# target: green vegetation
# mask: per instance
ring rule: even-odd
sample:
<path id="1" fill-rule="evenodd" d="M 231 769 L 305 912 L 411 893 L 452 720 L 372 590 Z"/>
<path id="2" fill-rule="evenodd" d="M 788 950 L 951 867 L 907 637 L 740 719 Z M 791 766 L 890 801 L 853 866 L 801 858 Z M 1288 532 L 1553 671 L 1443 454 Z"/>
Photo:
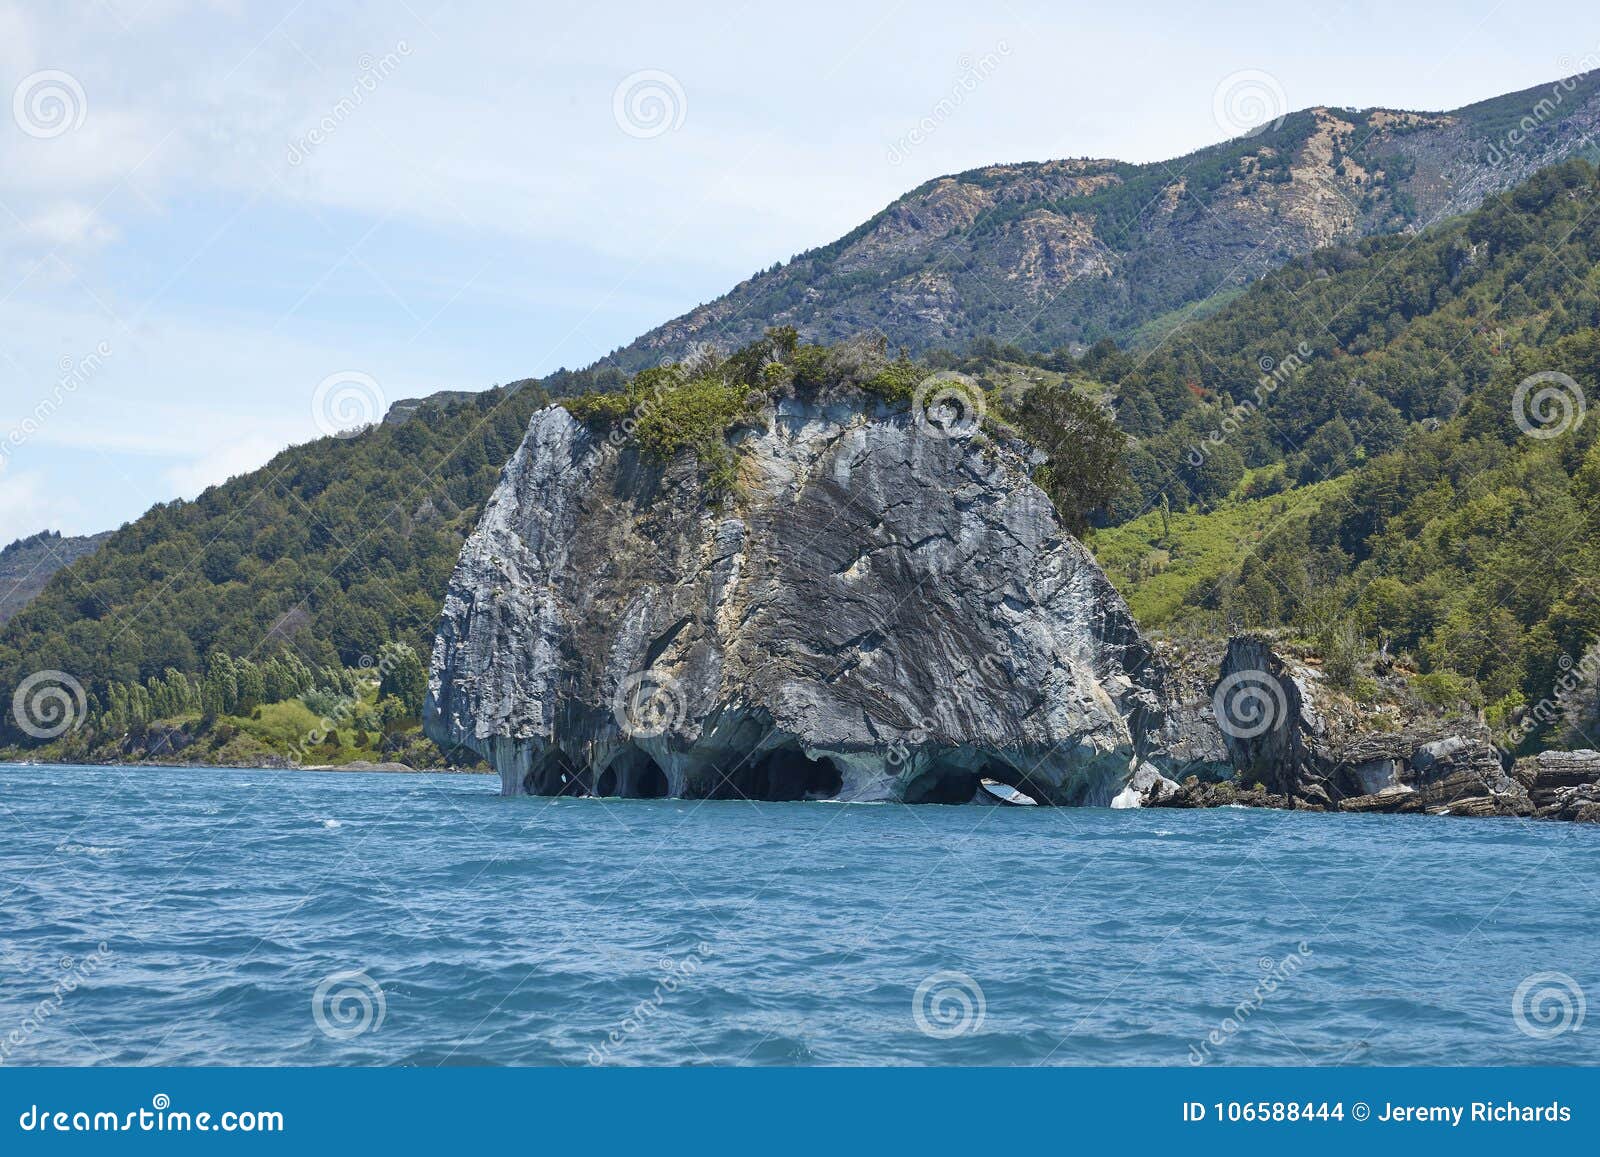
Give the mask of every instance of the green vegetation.
<path id="1" fill-rule="evenodd" d="M 1271 497 L 1230 500 L 1209 511 L 1163 511 L 1160 507 L 1120 526 L 1095 530 L 1088 541 L 1103 569 L 1126 597 L 1137 620 L 1146 628 L 1166 628 L 1185 623 L 1224 633 L 1228 628 L 1208 607 L 1220 582 L 1239 567 L 1241 560 L 1290 519 L 1303 520 L 1347 487 L 1347 480 L 1332 480 Z M 1262 625 L 1251 620 L 1240 625 Z"/>
<path id="2" fill-rule="evenodd" d="M 1081 352 L 1031 353 L 984 337 L 963 354 L 894 355 L 881 335 L 810 345 L 785 326 L 730 354 L 705 353 L 628 379 L 610 368 L 420 405 L 408 421 L 289 449 L 260 471 L 152 511 L 61 572 L 0 633 L 0 687 L 38 671 L 68 671 L 84 680 L 90 706 L 81 755 L 172 726 L 216 751 L 284 750 L 309 717 L 343 719 L 316 744 L 320 763 L 412 745 L 439 602 L 462 542 L 536 407 L 559 395 L 583 421 L 630 438 L 654 460 L 692 452 L 712 497 L 737 502 L 737 431 L 785 391 L 858 390 L 894 407 L 912 405 L 931 371 L 959 371 L 993 438 L 1026 434 L 1048 457 L 1038 477 L 1075 531 L 1094 527 L 1091 545 L 1146 627 L 1214 632 L 1277 627 L 1319 653 L 1328 679 L 1358 695 L 1373 652 L 1408 674 L 1424 701 L 1475 705 L 1509 729 L 1530 705 L 1550 700 L 1600 637 L 1600 424 L 1581 407 L 1600 398 L 1600 176 L 1577 160 L 1550 168 L 1476 212 L 1416 236 L 1369 240 L 1292 261 L 1216 310 L 1135 353 L 1104 340 Z M 1600 691 L 1565 692 L 1587 719 L 1600 717 Z M 1572 741 L 1570 727 L 1534 732 L 1529 742 Z M 9 717 L 0 742 L 22 741 Z"/>
<path id="3" fill-rule="evenodd" d="M 1094 546 L 1147 625 L 1285 628 L 1323 649 L 1325 665 L 1345 662 L 1352 647 L 1379 648 L 1421 676 L 1416 691 L 1427 701 L 1481 704 L 1496 725 L 1515 723 L 1527 706 L 1545 700 L 1600 636 L 1600 425 L 1581 416 L 1600 384 L 1600 184 L 1587 163 L 1571 162 L 1552 168 L 1481 210 L 1421 238 L 1376 241 L 1295 261 L 1140 364 L 1116 349 L 1098 348 L 1081 359 L 1083 367 L 1116 383 L 1120 416 L 1137 438 L 1129 452 L 1131 522 L 1097 533 Z M 1157 527 L 1161 502 L 1174 509 L 1170 536 Z"/>
<path id="4" fill-rule="evenodd" d="M 726 442 L 726 434 L 739 418 L 748 416 L 763 396 L 756 385 L 724 374 L 722 364 L 709 362 L 690 368 L 675 365 L 643 371 L 620 393 L 594 393 L 573 400 L 567 407 L 580 421 L 621 428 L 636 439 L 643 451 L 658 461 L 667 461 L 686 449 L 694 453 L 709 492 L 727 495 L 736 482 L 733 455 Z"/>
<path id="5" fill-rule="evenodd" d="M 1159 349 L 1137 357 L 1103 344 L 1082 358 L 1081 369 L 1116 385 L 1119 422 L 1140 440 L 1128 463 L 1139 488 L 1133 510 L 1146 509 L 1163 492 L 1182 505 L 1215 501 L 1222 495 L 1206 471 L 1214 457 L 1236 451 L 1245 467 L 1282 464 L 1287 480 L 1301 484 L 1337 475 L 1401 446 L 1411 428 L 1451 420 L 1466 400 L 1489 387 L 1515 347 L 1541 347 L 1600 323 L 1600 280 L 1593 275 L 1600 244 L 1594 170 L 1576 161 L 1545 171 L 1505 198 L 1421 237 L 1388 238 L 1313 254 L 1270 274 L 1221 312 L 1194 324 Z"/>
<path id="6" fill-rule="evenodd" d="M 65 671 L 84 683 L 94 717 L 112 710 L 111 687 L 149 689 L 150 680 L 170 680 L 172 671 L 197 681 L 207 674 L 207 657 L 218 654 L 263 666 L 292 656 L 310 670 L 355 669 L 388 644 L 405 644 L 418 655 L 428 655 L 443 588 L 468 531 L 546 390 L 524 382 L 463 399 L 423 402 L 406 421 L 380 424 L 350 438 L 328 438 L 286 450 L 261 469 L 207 490 L 195 500 L 163 504 L 107 537 L 93 554 L 54 574 L 40 594 L 0 630 L 0 686 L 12 688 L 33 671 Z M 612 372 L 558 375 L 547 383 L 555 389 L 589 388 L 621 377 Z M 0 727 L 0 743 L 26 741 L 8 710 Z M 149 721 L 177 714 L 153 708 Z"/>
<path id="7" fill-rule="evenodd" d="M 919 357 L 939 347 L 962 349 L 981 339 L 1011 341 L 1034 351 L 1089 344 L 1107 337 L 1134 348 L 1157 345 L 1194 306 L 1212 311 L 1265 272 L 1328 239 L 1400 232 L 1451 210 L 1450 196 L 1468 188 L 1498 189 L 1524 158 L 1595 155 L 1584 127 L 1600 93 L 1600 69 L 1581 77 L 1495 98 L 1439 117 L 1377 110 L 1321 109 L 1294 112 L 1254 134 L 1150 165 L 1081 159 L 989 166 L 926 182 L 835 241 L 756 274 L 713 303 L 646 335 L 611 356 L 616 365 L 637 370 L 697 340 L 750 341 L 773 323 L 794 324 L 812 341 L 835 343 L 873 329 Z"/>
<path id="8" fill-rule="evenodd" d="M 1087 533 L 1092 515 L 1108 507 L 1129 484 L 1123 463 L 1126 438 L 1109 413 L 1084 393 L 1058 386 L 1038 385 L 1028 391 L 1013 412 L 1018 426 L 1049 459 L 1035 473 L 1035 482 L 1050 495 L 1068 530 L 1079 537 Z"/>
<path id="9" fill-rule="evenodd" d="M 108 535 L 104 534 L 84 537 L 63 537 L 59 532 L 45 531 L 13 542 L 0 551 L 0 626 L 38 594 L 56 571 L 93 552 Z"/>
<path id="10" fill-rule="evenodd" d="M 406 643 L 389 643 L 381 647 L 375 668 L 310 667 L 289 650 L 261 662 L 214 653 L 201 673 L 193 676 L 173 668 L 142 683 L 110 682 L 88 697 L 88 714 L 63 737 L 29 751 L 32 757 L 77 762 L 146 758 L 161 761 L 251 764 L 287 760 L 308 765 L 401 759 L 413 766 L 436 766 L 451 762 L 476 763 L 472 753 L 452 752 L 449 760 L 420 734 L 420 717 L 426 692 L 426 670 L 418 654 Z"/>

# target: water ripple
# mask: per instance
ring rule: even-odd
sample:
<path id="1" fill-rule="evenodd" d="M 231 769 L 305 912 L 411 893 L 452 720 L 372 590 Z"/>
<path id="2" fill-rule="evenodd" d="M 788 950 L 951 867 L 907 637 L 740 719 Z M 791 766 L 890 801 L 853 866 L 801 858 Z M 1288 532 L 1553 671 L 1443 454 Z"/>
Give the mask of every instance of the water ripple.
<path id="1" fill-rule="evenodd" d="M 1600 930 L 1585 883 L 1600 880 L 1600 830 L 1575 825 L 1232 811 L 1179 812 L 498 799 L 492 778 L 147 769 L 0 767 L 0 791 L 14 820 L 0 851 L 0 1031 L 20 1030 L 6 1063 L 479 1065 L 486 1064 L 1448 1064 L 1600 1064 L 1600 1034 L 1568 1031 L 1545 1039 L 1519 1030 L 1511 1000 L 1526 977 L 1556 972 L 1600 1000 Z"/>

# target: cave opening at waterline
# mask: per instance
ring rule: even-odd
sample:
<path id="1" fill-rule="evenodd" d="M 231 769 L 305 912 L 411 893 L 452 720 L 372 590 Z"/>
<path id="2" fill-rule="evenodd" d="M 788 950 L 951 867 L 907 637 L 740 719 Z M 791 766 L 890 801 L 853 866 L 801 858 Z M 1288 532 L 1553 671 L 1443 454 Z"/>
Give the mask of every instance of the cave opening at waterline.
<path id="1" fill-rule="evenodd" d="M 709 793 L 709 798 L 775 802 L 791 802 L 814 798 L 830 798 L 839 794 L 843 787 L 843 777 L 837 765 L 829 757 L 813 758 L 807 755 L 797 743 L 789 742 L 766 752 L 747 756 L 731 772 L 721 776 Z"/>
<path id="2" fill-rule="evenodd" d="M 906 785 L 904 802 L 954 805 L 971 803 L 978 796 L 986 781 L 1011 788 L 1036 804 L 1046 804 L 1050 801 L 1039 785 L 1032 782 L 1029 776 L 1003 761 L 992 759 L 984 762 L 974 770 L 971 766 L 951 761 L 936 762 Z M 1005 802 L 999 794 L 991 793 L 997 802 Z"/>
<path id="3" fill-rule="evenodd" d="M 667 797 L 670 789 L 669 779 L 658 763 L 646 751 L 630 746 L 618 753 L 598 774 L 595 780 L 594 794 L 598 796 L 637 799 L 655 799 Z"/>
<path id="4" fill-rule="evenodd" d="M 570 758 L 558 748 L 552 748 L 546 752 L 524 778 L 523 789 L 526 794 L 546 796 L 581 796 L 587 794 L 581 774 Z"/>

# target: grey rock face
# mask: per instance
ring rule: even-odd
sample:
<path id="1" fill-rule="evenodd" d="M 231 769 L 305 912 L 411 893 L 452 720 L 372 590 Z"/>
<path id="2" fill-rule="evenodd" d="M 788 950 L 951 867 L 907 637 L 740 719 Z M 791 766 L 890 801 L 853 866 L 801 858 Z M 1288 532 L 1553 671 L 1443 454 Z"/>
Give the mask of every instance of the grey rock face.
<path id="1" fill-rule="evenodd" d="M 1167 736 L 1180 718 L 1186 721 L 1182 734 L 1191 750 L 1206 748 L 1205 730 L 1213 729 L 1225 751 L 1233 783 L 1220 785 L 1204 783 L 1207 764 L 1176 793 L 1162 789 L 1144 801 L 1170 807 L 1210 806 L 1235 801 L 1270 806 L 1365 812 L 1411 812 L 1473 816 L 1533 814 L 1536 801 L 1529 798 L 1527 775 L 1511 776 L 1486 727 L 1470 720 L 1422 720 L 1394 731 L 1333 725 L 1334 699 L 1313 670 L 1283 659 L 1265 637 L 1246 636 L 1230 639 L 1211 693 L 1210 712 L 1169 708 L 1160 735 Z M 1568 786 L 1600 769 L 1600 760 L 1562 773 L 1546 771 L 1546 784 Z M 1169 749 L 1158 748 L 1152 758 L 1160 762 Z"/>
<path id="2" fill-rule="evenodd" d="M 1584 822 L 1600 822 L 1600 753 L 1592 750 L 1549 751 L 1519 760 L 1513 771 L 1514 776 L 1527 790 L 1535 815 L 1541 818 L 1563 819 Z"/>
<path id="3" fill-rule="evenodd" d="M 1311 697 L 1305 678 L 1296 676 L 1265 640 L 1249 636 L 1230 639 L 1212 699 L 1213 713 L 1231 762 L 1242 783 L 1260 783 L 1269 793 L 1299 794 L 1313 765 L 1309 744 L 1322 734 L 1320 720 L 1311 705 Z"/>
<path id="4" fill-rule="evenodd" d="M 463 551 L 449 586 L 432 662 L 425 726 L 433 739 L 476 749 L 501 772 L 503 792 L 774 799 L 827 798 L 966 803 L 987 778 L 1049 804 L 1107 804 L 1124 785 L 1164 707 L 1161 675 L 1122 600 L 1031 479 L 1024 448 L 950 434 L 858 397 L 782 398 L 737 435 L 740 493 L 723 509 L 706 499 L 692 455 L 657 465 L 552 407 L 537 414 Z"/>

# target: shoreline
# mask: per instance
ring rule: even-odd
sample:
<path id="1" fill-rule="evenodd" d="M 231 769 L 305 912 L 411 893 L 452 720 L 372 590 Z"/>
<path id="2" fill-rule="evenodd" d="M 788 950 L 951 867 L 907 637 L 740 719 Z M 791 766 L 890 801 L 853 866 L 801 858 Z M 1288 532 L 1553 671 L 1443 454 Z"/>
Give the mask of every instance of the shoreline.
<path id="1" fill-rule="evenodd" d="M 1389 815 L 1433 819 L 1492 820 L 1551 823 L 1572 823 L 1555 817 L 1442 811 L 1380 811 L 1362 808 L 1326 808 L 1275 802 L 1258 802 L 1249 798 L 1255 793 L 1243 792 L 1244 799 L 1203 803 L 1180 803 L 1155 799 L 1134 807 L 1082 807 L 1061 810 L 1156 812 L 1199 811 L 1239 811 L 1351 816 Z M 256 772 L 288 772 L 495 776 L 493 769 L 420 769 L 398 764 L 374 764 L 357 761 L 351 764 L 298 766 L 211 764 L 90 763 L 0 760 L 0 769 L 34 767 L 178 771 L 201 770 Z M 974 801 L 967 804 L 941 805 L 898 803 L 905 807 L 978 807 L 1007 806 L 997 801 Z M 803 800 L 786 802 L 842 804 L 860 803 L 875 806 L 898 801 L 873 800 Z M 624 797 L 570 796 L 565 798 L 621 801 Z M 652 802 L 684 802 L 680 797 L 663 797 Z M 1058 810 L 1047 805 L 1026 810 Z"/>

